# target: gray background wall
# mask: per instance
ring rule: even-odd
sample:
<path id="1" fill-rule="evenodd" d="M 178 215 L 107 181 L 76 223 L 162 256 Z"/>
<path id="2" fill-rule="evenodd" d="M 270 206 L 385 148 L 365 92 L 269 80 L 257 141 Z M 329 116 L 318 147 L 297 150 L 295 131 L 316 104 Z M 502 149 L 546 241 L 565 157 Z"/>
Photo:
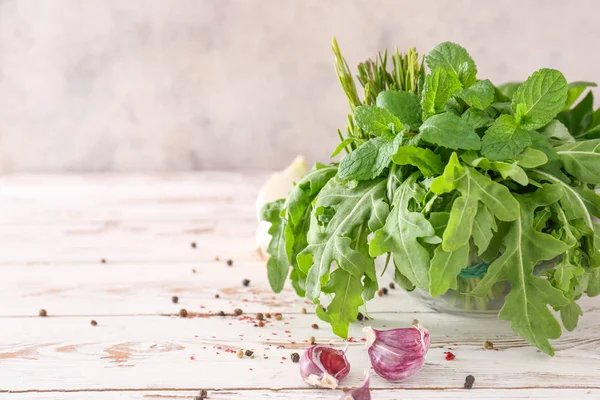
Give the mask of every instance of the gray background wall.
<path id="1" fill-rule="evenodd" d="M 0 171 L 155 171 L 201 169 L 272 169 L 284 166 L 297 154 L 304 154 L 311 160 L 326 159 L 337 141 L 335 130 L 343 127 L 348 107 L 333 72 L 330 40 L 335 34 L 351 66 L 385 47 L 404 49 L 413 44 L 423 53 L 439 42 L 452 39 L 466 47 L 479 65 L 480 75 L 494 81 L 521 80 L 540 67 L 560 68 L 570 80 L 600 80 L 599 23 L 600 2 L 590 0 L 454 1 L 241 0 L 0 0 Z"/>

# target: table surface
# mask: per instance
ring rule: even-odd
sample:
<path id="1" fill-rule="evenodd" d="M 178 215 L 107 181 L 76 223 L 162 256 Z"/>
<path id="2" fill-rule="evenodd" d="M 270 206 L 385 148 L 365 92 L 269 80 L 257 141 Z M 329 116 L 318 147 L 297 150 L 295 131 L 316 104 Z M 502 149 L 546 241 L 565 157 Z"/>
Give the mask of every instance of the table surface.
<path id="1" fill-rule="evenodd" d="M 312 314 L 314 306 L 299 298 L 288 287 L 278 296 L 269 291 L 264 265 L 255 249 L 254 234 L 257 224 L 253 199 L 266 174 L 208 172 L 170 175 L 12 175 L 0 177 L 0 397 L 10 399 L 192 399 L 202 389 L 208 389 L 210 399 L 302 399 L 339 399 L 340 391 L 310 389 L 299 377 L 298 365 L 291 362 L 289 354 L 305 350 L 308 338 L 313 335 L 318 343 L 345 344 Z M 372 399 L 468 399 L 557 399 L 600 398 L 600 310 L 592 298 L 581 302 L 585 313 L 576 332 L 564 332 L 561 339 L 554 341 L 556 357 L 547 357 L 513 334 L 505 321 L 442 314 L 431 311 L 398 289 L 368 303 L 373 327 L 409 326 L 415 317 L 431 331 L 431 347 L 421 373 L 400 385 L 372 376 Z M 369 364 L 361 337 L 362 322 L 351 327 L 350 334 L 357 340 L 347 344 L 352 370 L 340 386 L 348 388 L 359 384 Z M 282 313 L 283 320 L 269 319 L 264 327 L 255 327 L 254 315 L 259 312 Z M 256 357 L 239 359 L 232 352 L 238 349 L 252 349 Z M 466 374 L 477 378 L 472 390 L 462 389 Z M 490 339 L 498 351 L 483 349 L 482 343 Z M 448 362 L 443 355 L 450 348 L 457 358 Z M 188 318 L 178 317 L 181 307 L 189 312 Z M 48 317 L 38 317 L 38 309 L 47 309 Z M 243 309 L 242 317 L 232 315 L 235 308 Z M 251 280 L 248 288 L 242 285 L 243 278 Z M 179 304 L 172 303 L 172 296 L 179 296 Z"/>

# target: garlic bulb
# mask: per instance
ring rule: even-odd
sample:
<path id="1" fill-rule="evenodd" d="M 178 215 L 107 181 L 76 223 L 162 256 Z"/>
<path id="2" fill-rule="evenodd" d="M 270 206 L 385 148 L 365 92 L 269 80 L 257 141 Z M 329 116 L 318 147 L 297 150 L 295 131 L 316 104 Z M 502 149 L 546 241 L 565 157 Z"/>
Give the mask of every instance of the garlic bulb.
<path id="1" fill-rule="evenodd" d="M 366 342 L 371 363 L 376 373 L 385 379 L 392 381 L 403 381 L 415 375 L 421 368 L 424 362 L 424 358 L 430 346 L 430 339 L 429 332 L 418 323 L 415 327 L 386 330 L 376 330 L 370 327 L 363 328 L 366 338 Z"/>
<path id="2" fill-rule="evenodd" d="M 297 156 L 289 166 L 285 169 L 272 175 L 262 186 L 257 196 L 256 203 L 256 212 L 259 217 L 261 209 L 265 203 L 271 202 L 286 197 L 293 188 L 295 183 L 303 177 L 308 171 L 305 159 L 301 156 Z M 268 257 L 266 250 L 271 238 L 268 232 L 270 224 L 262 220 L 257 228 L 256 237 L 256 241 L 261 257 L 266 260 Z"/>
<path id="3" fill-rule="evenodd" d="M 350 366 L 343 351 L 324 346 L 313 345 L 304 352 L 300 359 L 300 370 L 302 378 L 310 385 L 319 387 L 335 389 L 339 381 L 349 374 Z"/>
<path id="4" fill-rule="evenodd" d="M 340 399 L 341 400 L 371 400 L 370 389 L 369 390 L 370 378 L 368 372 L 366 372 L 366 377 L 364 382 L 362 386 L 353 389 L 348 392 L 344 393 Z"/>

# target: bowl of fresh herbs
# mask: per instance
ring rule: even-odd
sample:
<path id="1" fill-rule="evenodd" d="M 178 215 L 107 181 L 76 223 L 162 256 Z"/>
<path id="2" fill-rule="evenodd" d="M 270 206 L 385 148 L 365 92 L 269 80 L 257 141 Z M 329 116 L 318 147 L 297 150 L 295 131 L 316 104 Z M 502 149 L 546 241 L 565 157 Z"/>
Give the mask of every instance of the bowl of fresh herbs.
<path id="1" fill-rule="evenodd" d="M 554 353 L 549 340 L 561 337 L 561 323 L 568 330 L 574 330 L 582 311 L 577 302 L 583 295 L 596 296 L 600 291 L 600 196 L 595 192 L 600 183 L 600 110 L 593 110 L 593 92 L 583 93 L 594 83 L 568 82 L 560 71 L 544 68 L 535 72 L 523 82 L 498 85 L 479 77 L 475 62 L 464 48 L 448 41 L 437 46 L 422 59 L 412 47 L 406 54 L 385 52 L 359 65 L 357 78 L 362 95 L 334 39 L 335 70 L 351 108 L 344 134 L 338 130 L 340 142 L 331 157 L 345 153 L 339 162 L 319 164 L 298 181 L 287 197 L 264 205 L 261 218 L 270 223 L 267 270 L 270 284 L 275 293 L 281 291 L 288 276 L 297 294 L 318 304 L 324 293 L 331 300 L 325 307 L 315 307 L 319 318 L 331 324 L 334 333 L 347 338 L 349 324 L 355 322 L 361 306 L 374 297 L 379 288 L 375 259 L 384 259 L 394 270 L 394 280 L 403 288 L 429 298 L 453 298 L 455 308 L 484 309 L 500 298 L 498 318 L 508 321 L 514 332 L 549 355 Z"/>

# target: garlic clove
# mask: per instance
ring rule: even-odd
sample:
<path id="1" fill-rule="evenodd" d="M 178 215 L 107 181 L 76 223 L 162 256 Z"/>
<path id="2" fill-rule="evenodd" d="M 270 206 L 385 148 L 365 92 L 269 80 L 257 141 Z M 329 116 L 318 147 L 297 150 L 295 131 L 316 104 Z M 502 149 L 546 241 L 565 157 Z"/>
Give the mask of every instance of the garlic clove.
<path id="1" fill-rule="evenodd" d="M 369 390 L 370 381 L 370 377 L 367 370 L 366 373 L 366 377 L 364 382 L 362 386 L 353 389 L 348 392 L 344 393 L 340 399 L 341 400 L 371 400 L 370 389 Z"/>
<path id="2" fill-rule="evenodd" d="M 420 325 L 416 325 L 411 328 L 403 328 L 387 330 L 376 330 L 370 327 L 363 328 L 366 338 L 366 343 L 371 363 L 376 373 L 385 379 L 393 381 L 403 381 L 415 375 L 421 368 L 424 362 L 424 358 L 430 346 L 430 336 L 428 331 Z"/>
<path id="3" fill-rule="evenodd" d="M 302 378 L 310 385 L 325 388 L 335 389 L 339 381 L 349 374 L 350 369 L 350 365 L 346 358 L 344 351 L 324 346 L 313 345 L 304 352 L 300 359 L 300 370 Z"/>

